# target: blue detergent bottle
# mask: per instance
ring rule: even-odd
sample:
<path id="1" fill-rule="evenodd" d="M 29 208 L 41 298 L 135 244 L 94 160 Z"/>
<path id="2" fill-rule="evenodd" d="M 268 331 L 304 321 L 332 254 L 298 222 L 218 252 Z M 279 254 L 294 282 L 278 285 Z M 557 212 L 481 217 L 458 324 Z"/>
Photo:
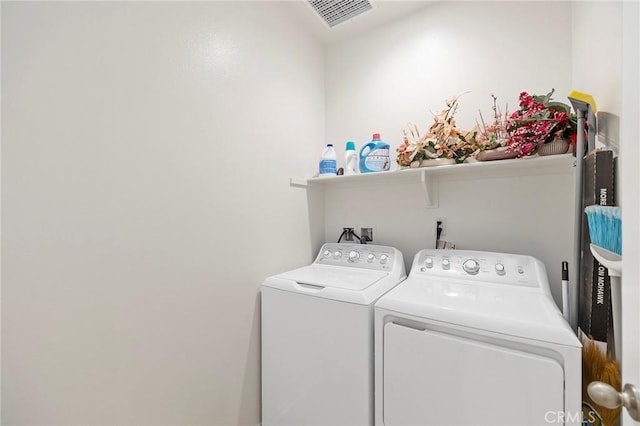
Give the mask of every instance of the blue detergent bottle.
<path id="1" fill-rule="evenodd" d="M 364 173 L 386 171 L 390 170 L 390 161 L 389 152 L 390 148 L 389 144 L 382 142 L 379 133 L 373 134 L 372 141 L 363 146 L 360 151 L 359 155 L 360 161 L 359 159 L 360 172 Z"/>

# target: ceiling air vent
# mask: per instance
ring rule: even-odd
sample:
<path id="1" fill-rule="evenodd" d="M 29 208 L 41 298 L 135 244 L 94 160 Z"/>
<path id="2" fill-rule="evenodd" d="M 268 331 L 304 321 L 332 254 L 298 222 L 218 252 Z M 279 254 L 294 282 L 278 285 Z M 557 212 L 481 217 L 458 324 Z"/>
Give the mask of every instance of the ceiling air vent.
<path id="1" fill-rule="evenodd" d="M 325 23 L 330 27 L 333 27 L 363 13 L 372 9 L 373 8 L 372 3 L 368 0 L 308 0 L 308 2 L 320 16 Z"/>

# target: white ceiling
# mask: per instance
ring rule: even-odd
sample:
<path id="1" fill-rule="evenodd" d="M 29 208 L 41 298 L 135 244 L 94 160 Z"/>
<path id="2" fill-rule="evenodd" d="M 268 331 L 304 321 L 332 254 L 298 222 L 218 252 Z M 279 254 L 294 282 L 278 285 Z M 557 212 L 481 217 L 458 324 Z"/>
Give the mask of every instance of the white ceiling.
<path id="1" fill-rule="evenodd" d="M 316 36 L 323 44 L 329 44 L 349 38 L 359 33 L 420 10 L 437 0 L 370 0 L 373 5 L 373 9 L 351 19 L 330 29 L 307 2 L 306 0 L 296 0 L 287 2 L 291 8 L 295 17 L 300 20 L 300 23 Z"/>

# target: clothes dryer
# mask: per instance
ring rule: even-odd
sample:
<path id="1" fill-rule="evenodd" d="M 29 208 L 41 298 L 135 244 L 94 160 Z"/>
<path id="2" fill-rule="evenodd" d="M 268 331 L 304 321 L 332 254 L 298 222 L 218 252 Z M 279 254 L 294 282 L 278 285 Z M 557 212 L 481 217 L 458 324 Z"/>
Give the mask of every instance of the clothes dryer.
<path id="1" fill-rule="evenodd" d="M 552 299 L 544 265 L 533 257 L 511 254 L 455 250 L 422 250 L 416 255 L 408 278 L 381 298 L 375 305 L 375 383 L 376 425 L 395 426 L 403 425 L 518 426 L 554 424 L 581 425 L 581 344 Z"/>
<path id="2" fill-rule="evenodd" d="M 262 290 L 262 426 L 306 425 L 337 426 L 373 425 L 373 375 L 373 338 L 374 333 L 373 316 L 374 302 L 406 277 L 402 253 L 395 248 L 376 245 L 342 244 L 325 244 L 312 264 L 265 279 Z"/>

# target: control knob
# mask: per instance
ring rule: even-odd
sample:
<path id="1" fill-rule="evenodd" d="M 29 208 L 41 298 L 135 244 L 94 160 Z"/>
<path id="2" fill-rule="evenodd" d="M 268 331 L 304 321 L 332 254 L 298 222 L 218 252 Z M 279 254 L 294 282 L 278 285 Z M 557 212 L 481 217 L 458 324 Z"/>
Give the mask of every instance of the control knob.
<path id="1" fill-rule="evenodd" d="M 425 260 L 425 266 L 430 269 L 431 268 L 433 267 L 433 259 L 431 257 L 427 257 Z"/>
<path id="2" fill-rule="evenodd" d="M 349 253 L 348 257 L 349 261 L 353 262 L 357 261 L 360 257 L 360 253 L 354 250 L 353 250 Z"/>
<path id="3" fill-rule="evenodd" d="M 326 250 L 323 252 L 323 256 L 326 258 L 332 257 L 331 256 L 332 254 L 330 250 Z"/>
<path id="4" fill-rule="evenodd" d="M 469 259 L 465 260 L 462 266 L 463 266 L 463 270 L 469 274 L 474 275 L 478 273 L 480 269 L 480 265 L 476 260 L 472 259 Z"/>
<path id="5" fill-rule="evenodd" d="M 384 254 L 383 253 L 380 257 L 380 263 L 382 264 L 386 264 L 388 260 L 388 255 Z"/>
<path id="6" fill-rule="evenodd" d="M 498 275 L 505 275 L 505 268 L 503 264 L 501 263 L 496 263 L 495 266 L 495 270 Z"/>
<path id="7" fill-rule="evenodd" d="M 336 259 L 340 259 L 342 257 L 342 253 L 339 251 L 335 251 L 334 254 L 334 258 Z"/>
<path id="8" fill-rule="evenodd" d="M 443 259 L 442 262 L 442 267 L 445 271 L 446 270 L 450 269 L 450 263 L 449 259 Z"/>
<path id="9" fill-rule="evenodd" d="M 367 260 L 370 262 L 373 262 L 375 259 L 375 255 L 373 253 L 369 253 L 367 256 Z"/>

